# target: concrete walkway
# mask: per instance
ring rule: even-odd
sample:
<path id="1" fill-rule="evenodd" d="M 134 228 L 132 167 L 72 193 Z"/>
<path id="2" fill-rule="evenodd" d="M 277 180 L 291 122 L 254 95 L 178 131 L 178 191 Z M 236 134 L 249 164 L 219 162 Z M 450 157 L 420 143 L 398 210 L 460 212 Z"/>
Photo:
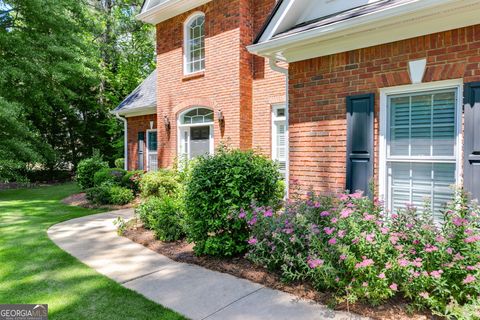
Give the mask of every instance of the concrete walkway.
<path id="1" fill-rule="evenodd" d="M 118 236 L 113 221 L 120 216 L 128 219 L 133 216 L 133 210 L 121 210 L 113 212 L 84 217 L 57 224 L 48 230 L 49 237 L 61 248 L 96 270 L 127 287 L 164 306 L 174 310 L 191 319 L 245 320 L 338 319 L 363 319 L 362 317 L 344 312 L 335 312 L 311 301 L 303 300 L 286 293 L 266 288 L 258 284 L 226 274 L 213 271 L 197 266 L 175 262 L 128 239 Z"/>

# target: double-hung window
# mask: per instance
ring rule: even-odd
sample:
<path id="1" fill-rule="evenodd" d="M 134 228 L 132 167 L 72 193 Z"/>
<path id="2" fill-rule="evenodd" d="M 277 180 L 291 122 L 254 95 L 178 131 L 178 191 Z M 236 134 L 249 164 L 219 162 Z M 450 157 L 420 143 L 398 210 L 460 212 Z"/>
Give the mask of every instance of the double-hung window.
<path id="1" fill-rule="evenodd" d="M 459 86 L 455 87 L 386 95 L 386 130 L 382 130 L 386 136 L 385 165 L 386 181 L 380 182 L 386 184 L 385 197 L 387 207 L 392 213 L 410 204 L 422 210 L 425 203 L 429 203 L 435 219 L 439 218 L 440 211 L 452 197 L 453 193 L 451 186 L 457 183 L 458 157 L 458 152 L 457 148 L 460 122 L 458 117 L 459 109 Z"/>
<path id="2" fill-rule="evenodd" d="M 284 178 L 286 177 L 287 157 L 287 130 L 286 109 L 284 105 L 273 106 L 273 114 L 272 137 L 272 159 L 278 162 L 280 172 Z"/>
<path id="3" fill-rule="evenodd" d="M 184 35 L 185 39 L 184 58 L 184 64 L 185 74 L 190 74 L 202 71 L 205 69 L 205 15 L 202 13 L 196 13 L 189 18 L 185 23 Z"/>

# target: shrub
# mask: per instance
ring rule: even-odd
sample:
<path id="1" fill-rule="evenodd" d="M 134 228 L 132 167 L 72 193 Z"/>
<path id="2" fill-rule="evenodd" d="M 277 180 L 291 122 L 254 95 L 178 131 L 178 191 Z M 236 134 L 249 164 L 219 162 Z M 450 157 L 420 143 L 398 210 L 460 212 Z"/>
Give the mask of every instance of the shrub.
<path id="1" fill-rule="evenodd" d="M 77 182 L 82 190 L 85 190 L 94 186 L 94 177 L 95 173 L 104 168 L 108 168 L 108 163 L 104 161 L 97 151 L 91 158 L 85 159 L 79 162 L 77 167 L 76 178 Z"/>
<path id="2" fill-rule="evenodd" d="M 184 237 L 184 221 L 181 209 L 180 201 L 176 198 L 168 195 L 164 195 L 161 197 L 157 197 L 153 196 L 147 199 L 137 208 L 136 212 L 145 227 L 153 230 L 158 239 L 169 242 L 178 240 Z"/>
<path id="3" fill-rule="evenodd" d="M 123 158 L 119 158 L 114 161 L 114 164 L 117 169 L 118 168 L 123 168 L 121 169 L 125 168 L 125 159 Z"/>
<path id="4" fill-rule="evenodd" d="M 116 168 L 113 169 L 109 168 L 102 168 L 94 174 L 94 186 L 99 186 L 104 183 L 107 182 L 113 184 L 120 185 L 126 173 L 126 171 L 122 169 Z"/>
<path id="5" fill-rule="evenodd" d="M 122 180 L 122 186 L 127 188 L 133 191 L 135 195 L 139 193 L 140 189 L 140 182 L 145 172 L 141 171 L 127 171 Z"/>
<path id="6" fill-rule="evenodd" d="M 134 196 L 133 191 L 123 187 L 107 182 L 87 190 L 87 198 L 94 203 L 104 205 L 123 205 L 127 204 L 133 200 Z"/>
<path id="7" fill-rule="evenodd" d="M 143 175 L 140 182 L 140 189 L 142 197 L 146 198 L 151 196 L 155 196 L 160 197 L 164 195 L 174 195 L 179 192 L 180 186 L 179 179 L 175 171 L 166 169 L 162 169 L 157 172 L 149 172 Z"/>
<path id="8" fill-rule="evenodd" d="M 479 224 L 480 211 L 476 203 L 469 203 L 465 195 L 460 191 L 444 213 L 443 223 L 434 223 L 428 210 L 421 212 L 410 206 L 388 217 L 382 216 L 383 208 L 380 203 L 363 197 L 358 193 L 350 195 L 344 194 L 334 197 L 320 197 L 310 194 L 307 200 L 299 200 L 286 203 L 284 209 L 277 212 L 267 207 L 256 207 L 238 212 L 238 218 L 251 227 L 250 248 L 247 257 L 256 263 L 280 272 L 286 281 L 302 280 L 311 282 L 317 289 L 333 291 L 338 300 L 352 302 L 362 300 L 378 304 L 396 295 L 401 295 L 411 301 L 416 308 L 428 307 L 436 314 L 458 319 L 469 319 L 478 305 L 480 289 L 480 237 Z"/>
<path id="9" fill-rule="evenodd" d="M 247 207 L 254 201 L 260 205 L 276 205 L 284 194 L 279 189 L 280 175 L 274 162 L 251 151 L 228 150 L 224 148 L 220 148 L 215 155 L 198 158 L 192 167 L 186 181 L 184 198 L 187 222 L 187 231 L 189 240 L 195 243 L 194 249 L 197 254 L 204 254 L 222 256 L 230 256 L 244 252 L 246 248 L 246 241 L 248 237 L 248 230 L 245 222 L 233 218 L 233 212 L 243 207 Z"/>

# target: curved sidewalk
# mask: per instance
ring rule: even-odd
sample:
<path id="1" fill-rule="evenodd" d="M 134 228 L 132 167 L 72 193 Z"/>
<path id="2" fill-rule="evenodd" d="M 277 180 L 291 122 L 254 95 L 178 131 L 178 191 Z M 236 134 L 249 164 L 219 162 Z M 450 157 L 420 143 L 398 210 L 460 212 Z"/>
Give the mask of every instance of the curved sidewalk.
<path id="1" fill-rule="evenodd" d="M 49 237 L 61 248 L 77 258 L 84 263 L 125 286 L 164 306 L 174 310 L 191 319 L 245 320 L 338 319 L 365 319 L 354 314 L 333 311 L 312 301 L 304 300 L 283 292 L 266 288 L 258 284 L 226 274 L 213 271 L 197 266 L 176 262 L 126 238 L 118 236 L 113 221 L 120 216 L 128 219 L 133 216 L 133 211 L 129 209 L 88 216 L 68 221 L 52 226 L 48 231 Z"/>

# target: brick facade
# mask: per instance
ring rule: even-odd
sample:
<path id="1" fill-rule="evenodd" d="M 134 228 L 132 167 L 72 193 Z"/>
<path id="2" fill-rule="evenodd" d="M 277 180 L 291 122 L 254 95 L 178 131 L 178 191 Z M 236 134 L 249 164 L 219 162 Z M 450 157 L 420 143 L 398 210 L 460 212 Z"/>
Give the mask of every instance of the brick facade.
<path id="1" fill-rule="evenodd" d="M 210 108 L 215 112 L 214 140 L 216 147 L 221 142 L 240 149 L 258 148 L 268 156 L 271 152 L 271 104 L 285 101 L 285 77 L 271 70 L 263 58 L 254 57 L 247 51 L 246 46 L 251 44 L 275 4 L 275 0 L 215 0 L 156 25 L 157 36 L 157 115 L 152 115 L 158 122 L 159 167 L 170 167 L 177 157 L 177 118 L 180 113 L 192 107 L 199 106 Z M 189 16 L 198 11 L 205 13 L 205 71 L 191 76 L 184 76 L 183 67 L 183 38 L 184 23 Z M 141 128 L 148 127 L 151 116 L 129 118 L 129 168 L 136 168 L 136 135 Z M 225 120 L 222 128 L 216 118 L 218 110 L 222 110 Z M 165 116 L 169 119 L 171 125 L 170 130 L 166 130 L 164 123 Z"/>
<path id="2" fill-rule="evenodd" d="M 157 118 L 155 114 L 150 114 L 152 115 L 147 115 L 131 117 L 127 117 L 128 133 L 128 166 L 129 170 L 134 170 L 138 169 L 138 159 L 137 155 L 138 147 L 138 132 L 146 132 L 146 130 L 150 129 L 150 121 L 154 121 L 153 129 L 157 129 Z M 144 168 L 146 168 L 146 159 L 144 156 Z"/>
<path id="3" fill-rule="evenodd" d="M 292 63 L 289 68 L 290 138 L 290 177 L 297 180 L 301 191 L 308 191 L 310 187 L 319 192 L 341 191 L 345 188 L 346 172 L 346 97 L 351 95 L 375 93 L 375 175 L 378 183 L 379 133 L 379 111 L 380 107 L 379 88 L 410 84 L 408 61 L 426 58 L 428 63 L 423 82 L 463 78 L 464 82 L 480 81 L 480 25 L 469 27 L 438 33 L 401 41 L 303 61 Z"/>

